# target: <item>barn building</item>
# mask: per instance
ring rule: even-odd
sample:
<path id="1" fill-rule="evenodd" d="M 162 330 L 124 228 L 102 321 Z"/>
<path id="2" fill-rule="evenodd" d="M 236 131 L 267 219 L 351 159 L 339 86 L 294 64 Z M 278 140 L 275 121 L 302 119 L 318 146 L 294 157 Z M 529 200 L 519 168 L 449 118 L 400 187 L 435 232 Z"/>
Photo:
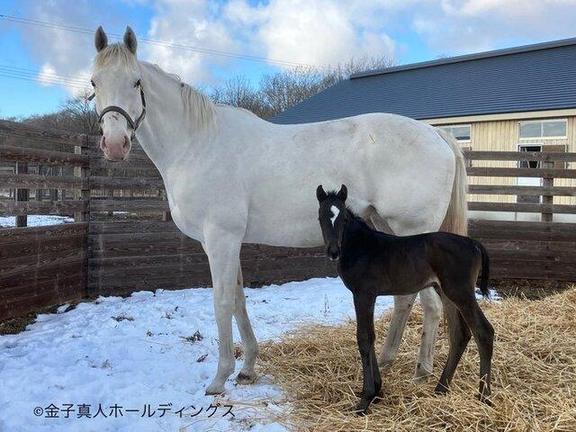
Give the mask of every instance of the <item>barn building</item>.
<path id="1" fill-rule="evenodd" d="M 372 112 L 385 112 L 403 115 L 443 128 L 452 133 L 465 149 L 484 151 L 576 152 L 576 38 L 562 40 L 417 63 L 358 73 L 278 115 L 273 121 L 283 124 L 323 121 Z M 497 184 L 540 185 L 541 178 L 480 178 L 470 177 L 470 184 Z M 540 197 L 493 195 L 470 196 L 470 201 L 515 202 L 539 201 Z M 518 162 L 473 161 L 475 166 L 517 167 Z M 554 197 L 554 204 L 576 204 L 574 197 Z M 554 186 L 576 186 L 573 179 L 555 179 Z M 521 166 L 536 168 L 539 162 L 521 162 Z"/>

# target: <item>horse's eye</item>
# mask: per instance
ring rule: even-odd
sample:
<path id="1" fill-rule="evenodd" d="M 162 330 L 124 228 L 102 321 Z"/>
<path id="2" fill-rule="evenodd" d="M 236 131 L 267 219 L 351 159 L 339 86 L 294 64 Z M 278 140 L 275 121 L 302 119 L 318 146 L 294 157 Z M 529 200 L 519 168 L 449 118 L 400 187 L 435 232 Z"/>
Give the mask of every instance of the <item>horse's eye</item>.
<path id="1" fill-rule="evenodd" d="M 93 80 L 90 81 L 92 86 L 95 87 L 96 87 L 96 86 Z"/>
<path id="2" fill-rule="evenodd" d="M 135 82 L 134 87 L 136 88 L 140 86 L 141 84 L 141 80 L 139 79 Z"/>

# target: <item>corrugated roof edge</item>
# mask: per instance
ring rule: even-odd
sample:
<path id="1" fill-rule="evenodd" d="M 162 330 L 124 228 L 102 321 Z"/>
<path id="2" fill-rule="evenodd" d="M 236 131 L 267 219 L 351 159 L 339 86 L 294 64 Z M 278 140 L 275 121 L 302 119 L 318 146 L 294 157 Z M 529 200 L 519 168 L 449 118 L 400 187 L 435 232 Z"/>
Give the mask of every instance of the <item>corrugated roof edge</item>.
<path id="1" fill-rule="evenodd" d="M 576 45 L 576 37 L 565 39 L 545 42 L 510 48 L 501 49 L 483 52 L 452 57 L 448 58 L 396 66 L 383 69 L 379 69 L 360 72 L 351 75 L 349 79 L 355 79 L 404 71 L 409 70 L 425 68 L 476 60 L 487 58 L 503 56 L 561 47 L 565 46 Z"/>

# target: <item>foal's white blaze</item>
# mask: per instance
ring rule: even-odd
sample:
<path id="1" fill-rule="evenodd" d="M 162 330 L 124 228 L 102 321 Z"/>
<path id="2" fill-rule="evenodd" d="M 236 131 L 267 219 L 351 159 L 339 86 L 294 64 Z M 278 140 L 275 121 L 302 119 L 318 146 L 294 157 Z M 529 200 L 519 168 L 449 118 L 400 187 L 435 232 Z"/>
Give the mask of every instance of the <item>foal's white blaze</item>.
<path id="1" fill-rule="evenodd" d="M 340 210 L 335 206 L 331 206 L 331 210 L 333 214 L 334 215 L 330 218 L 333 226 L 335 225 L 335 222 L 340 212 Z"/>

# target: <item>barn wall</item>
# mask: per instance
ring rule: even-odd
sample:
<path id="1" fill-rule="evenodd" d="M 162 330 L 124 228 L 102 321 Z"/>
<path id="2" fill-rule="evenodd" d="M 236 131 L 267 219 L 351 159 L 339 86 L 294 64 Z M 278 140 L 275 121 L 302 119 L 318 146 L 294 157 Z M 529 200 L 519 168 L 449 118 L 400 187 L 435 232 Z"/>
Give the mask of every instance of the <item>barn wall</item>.
<path id="1" fill-rule="evenodd" d="M 535 117 L 533 113 L 526 113 L 523 118 L 518 114 L 511 114 L 509 119 L 504 119 L 500 115 L 498 119 L 487 120 L 459 118 L 455 121 L 439 119 L 426 121 L 434 125 L 453 124 L 471 124 L 471 142 L 462 145 L 474 151 L 517 151 L 519 144 L 542 144 L 549 147 L 555 146 L 554 151 L 558 151 L 557 146 L 564 146 L 566 152 L 576 152 L 576 116 L 559 113 L 558 117 Z M 519 139 L 519 122 L 525 120 L 535 120 L 558 118 L 567 120 L 567 139 Z M 469 176 L 469 184 L 475 185 L 479 184 L 486 185 L 517 185 L 517 179 L 513 177 L 479 177 Z M 469 201 L 477 202 L 492 202 L 515 203 L 517 198 L 513 195 L 476 195 L 470 194 Z M 514 168 L 518 166 L 516 161 L 473 161 L 473 167 L 503 167 Z M 553 186 L 576 186 L 576 179 L 555 178 Z M 576 197 L 555 196 L 553 204 L 576 204 Z M 576 168 L 576 163 L 571 162 L 555 165 L 554 168 Z"/>

